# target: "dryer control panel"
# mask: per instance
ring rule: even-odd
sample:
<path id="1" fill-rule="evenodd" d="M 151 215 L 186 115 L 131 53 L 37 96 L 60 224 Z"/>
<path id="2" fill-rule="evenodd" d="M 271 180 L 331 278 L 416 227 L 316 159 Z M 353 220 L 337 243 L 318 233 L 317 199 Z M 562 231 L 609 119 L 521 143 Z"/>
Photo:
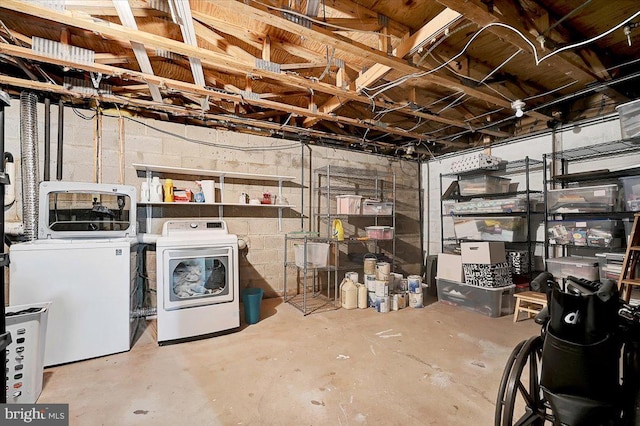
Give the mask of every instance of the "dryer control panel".
<path id="1" fill-rule="evenodd" d="M 226 224 L 223 220 L 217 219 L 185 219 L 183 220 L 170 220 L 164 223 L 162 234 L 164 236 L 168 236 L 178 232 L 180 233 L 187 232 L 214 232 L 227 234 L 228 232 Z"/>

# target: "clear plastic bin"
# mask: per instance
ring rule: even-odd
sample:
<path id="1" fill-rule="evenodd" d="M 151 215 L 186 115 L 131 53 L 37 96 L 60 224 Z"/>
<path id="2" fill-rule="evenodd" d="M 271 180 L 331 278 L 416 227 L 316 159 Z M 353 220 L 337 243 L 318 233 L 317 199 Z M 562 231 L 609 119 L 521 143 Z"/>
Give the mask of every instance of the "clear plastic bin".
<path id="1" fill-rule="evenodd" d="M 438 300 L 445 303 L 456 306 L 491 317 L 498 317 L 514 313 L 514 298 L 515 286 L 513 285 L 507 287 L 493 288 L 480 287 L 443 279 L 436 278 Z"/>
<path id="2" fill-rule="evenodd" d="M 527 240 L 527 223 L 526 218 L 519 217 L 471 218 L 462 218 L 456 217 L 454 220 L 454 231 L 457 239 L 466 240 L 500 241 L 509 242 L 523 242 Z"/>
<path id="3" fill-rule="evenodd" d="M 478 176 L 461 176 L 458 183 L 461 196 L 470 196 L 486 194 L 503 193 L 509 192 L 509 184 L 511 179 L 500 177 L 485 175 Z"/>
<path id="4" fill-rule="evenodd" d="M 308 242 L 305 244 L 294 244 L 295 265 L 303 269 L 305 265 L 305 246 L 306 248 L 306 268 L 320 268 L 327 267 L 329 254 L 330 244 L 328 243 Z"/>
<path id="5" fill-rule="evenodd" d="M 393 202 L 382 202 L 375 200 L 364 200 L 362 204 L 362 215 L 393 215 Z"/>
<path id="6" fill-rule="evenodd" d="M 562 257 L 558 258 L 546 259 L 547 271 L 550 273 L 557 279 L 565 278 L 568 276 L 573 276 L 577 278 L 582 278 L 593 281 L 599 279 L 599 263 L 597 258 L 583 257 Z"/>
<path id="7" fill-rule="evenodd" d="M 615 107 L 619 114 L 622 138 L 626 139 L 640 136 L 640 100 L 635 100 Z"/>
<path id="8" fill-rule="evenodd" d="M 550 213 L 575 213 L 598 212 L 609 212 L 614 210 L 617 203 L 618 187 L 615 183 L 611 185 L 605 185 L 582 187 L 560 189 L 548 191 L 547 199 Z"/>
<path id="9" fill-rule="evenodd" d="M 476 199 L 469 201 L 455 203 L 445 204 L 445 214 L 466 214 L 489 213 L 502 213 L 527 212 L 527 201 L 525 197 L 511 197 L 513 198 L 491 199 Z"/>
<path id="10" fill-rule="evenodd" d="M 356 195 L 336 195 L 337 201 L 337 214 L 360 214 L 361 210 L 361 204 L 362 196 Z"/>
<path id="11" fill-rule="evenodd" d="M 630 177 L 626 177 L 620 178 L 623 186 L 624 191 L 625 203 L 625 211 L 640 211 L 640 176 L 632 176 Z"/>
<path id="12" fill-rule="evenodd" d="M 369 226 L 364 228 L 368 238 L 382 240 L 389 240 L 393 239 L 394 235 L 394 228 L 387 226 Z"/>
<path id="13" fill-rule="evenodd" d="M 615 248 L 623 246 L 624 236 L 622 220 L 598 219 L 593 220 L 575 221 L 566 220 L 564 221 L 548 221 L 547 235 L 549 243 L 555 245 L 589 246 L 590 247 Z"/>

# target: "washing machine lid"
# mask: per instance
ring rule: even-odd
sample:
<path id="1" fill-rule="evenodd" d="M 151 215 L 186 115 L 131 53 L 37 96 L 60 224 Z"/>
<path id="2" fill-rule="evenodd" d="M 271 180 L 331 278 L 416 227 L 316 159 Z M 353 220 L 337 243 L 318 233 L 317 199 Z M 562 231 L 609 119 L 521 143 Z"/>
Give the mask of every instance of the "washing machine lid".
<path id="1" fill-rule="evenodd" d="M 39 198 L 38 239 L 97 238 L 109 238 L 132 237 L 136 235 L 136 208 L 137 192 L 135 187 L 129 185 L 109 184 L 100 184 L 84 182 L 45 181 L 40 183 Z"/>

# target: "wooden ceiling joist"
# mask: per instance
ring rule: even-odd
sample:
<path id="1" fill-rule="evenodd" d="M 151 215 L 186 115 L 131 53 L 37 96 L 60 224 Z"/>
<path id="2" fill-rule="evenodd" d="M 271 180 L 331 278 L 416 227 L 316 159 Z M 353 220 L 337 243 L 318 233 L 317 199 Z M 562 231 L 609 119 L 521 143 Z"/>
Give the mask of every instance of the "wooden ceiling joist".
<path id="1" fill-rule="evenodd" d="M 93 19 L 77 17 L 68 13 L 63 13 L 47 10 L 48 18 L 58 22 L 96 32 L 116 39 L 133 41 L 158 48 L 164 49 L 187 56 L 192 56 L 200 58 L 204 65 L 230 72 L 244 71 L 260 77 L 277 80 L 281 83 L 296 88 L 303 88 L 340 96 L 343 98 L 369 104 L 371 100 L 352 91 L 346 90 L 327 84 L 291 75 L 271 72 L 250 67 L 233 57 L 186 44 L 170 39 L 130 29 L 111 23 L 97 22 Z M 36 5 L 24 3 L 16 0 L 5 0 L 0 4 L 0 8 L 9 8 L 24 13 L 36 16 L 42 16 L 44 9 Z M 468 124 L 437 116 L 431 115 L 432 120 L 468 129 Z M 376 102 L 375 104 L 384 108 L 402 107 L 398 105 L 392 105 Z M 409 107 L 398 109 L 410 115 L 416 115 Z M 0 46 L 0 49 L 12 49 L 8 46 Z M 112 70 L 112 72 L 121 73 L 125 72 L 121 70 Z M 46 61 L 55 62 L 53 59 L 47 58 Z M 31 53 L 21 52 L 29 57 Z M 153 83 L 153 78 L 146 81 Z M 426 113 L 422 118 L 427 118 Z M 65 63 L 61 65 L 69 65 Z"/>

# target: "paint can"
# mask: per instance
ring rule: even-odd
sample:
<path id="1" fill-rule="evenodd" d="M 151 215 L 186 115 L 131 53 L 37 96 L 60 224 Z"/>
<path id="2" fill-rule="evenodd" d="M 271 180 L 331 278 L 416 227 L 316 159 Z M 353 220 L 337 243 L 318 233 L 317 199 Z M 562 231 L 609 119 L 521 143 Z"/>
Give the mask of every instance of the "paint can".
<path id="1" fill-rule="evenodd" d="M 368 291 L 368 307 L 372 307 L 375 308 L 376 306 L 376 302 L 377 298 L 375 292 L 376 291 Z"/>
<path id="2" fill-rule="evenodd" d="M 418 293 L 422 294 L 422 280 L 420 276 L 416 275 L 411 275 L 407 277 L 408 285 L 408 289 L 410 293 Z"/>
<path id="3" fill-rule="evenodd" d="M 395 292 L 401 281 L 403 277 L 402 274 L 392 272 L 390 275 L 389 286 L 389 290 L 390 294 Z"/>
<path id="4" fill-rule="evenodd" d="M 376 307 L 376 311 L 382 313 L 388 313 L 389 311 L 390 303 L 389 296 L 385 296 L 381 297 L 377 297 L 375 307 Z"/>
<path id="5" fill-rule="evenodd" d="M 423 294 L 421 290 L 420 293 L 410 293 L 408 294 L 409 302 L 409 307 L 414 308 L 423 308 Z"/>
<path id="6" fill-rule="evenodd" d="M 377 280 L 389 282 L 390 273 L 390 269 L 391 265 L 387 262 L 379 262 L 377 263 L 376 264 L 376 274 Z"/>
<path id="7" fill-rule="evenodd" d="M 375 291 L 376 297 L 381 297 L 388 296 L 389 294 L 389 289 L 388 284 L 384 281 L 375 280 Z"/>
<path id="8" fill-rule="evenodd" d="M 364 283 L 367 288 L 368 292 L 375 292 L 376 288 L 376 275 L 374 274 L 365 274 L 364 279 Z"/>
<path id="9" fill-rule="evenodd" d="M 370 254 L 364 256 L 364 274 L 375 274 L 376 272 L 376 266 L 377 260 L 375 256 Z"/>
<path id="10" fill-rule="evenodd" d="M 358 283 L 359 282 L 358 280 L 359 276 L 358 272 L 348 272 L 346 273 L 345 274 L 345 278 L 347 278 L 354 282 L 354 283 Z"/>
<path id="11" fill-rule="evenodd" d="M 403 309 L 407 307 L 408 305 L 408 294 L 405 292 L 395 292 L 397 293 L 393 296 L 397 296 L 398 305 L 398 309 Z"/>
<path id="12" fill-rule="evenodd" d="M 399 292 L 407 292 L 408 290 L 408 280 L 403 278 L 404 279 L 401 279 L 399 283 L 396 284 L 396 291 Z"/>

